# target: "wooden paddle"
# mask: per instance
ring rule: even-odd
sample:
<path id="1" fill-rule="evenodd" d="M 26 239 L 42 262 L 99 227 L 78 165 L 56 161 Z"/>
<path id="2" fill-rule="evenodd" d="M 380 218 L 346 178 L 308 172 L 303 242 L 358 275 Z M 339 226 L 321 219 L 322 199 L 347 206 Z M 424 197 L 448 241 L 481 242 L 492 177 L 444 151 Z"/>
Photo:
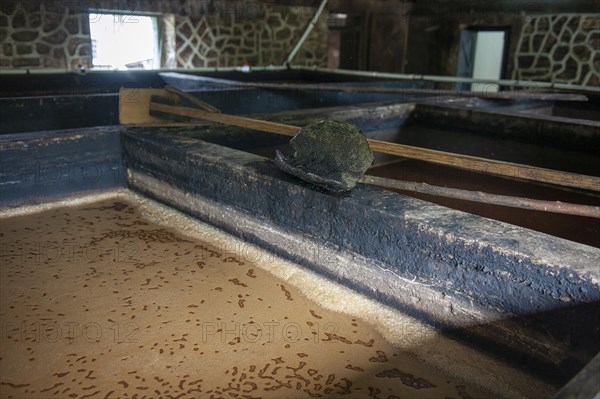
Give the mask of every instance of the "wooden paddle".
<path id="1" fill-rule="evenodd" d="M 490 159 L 423 148 L 371 139 L 367 140 L 372 151 L 454 167 L 471 171 L 493 175 L 526 180 L 600 192 L 600 177 L 591 176 Z M 196 98 L 195 105 L 203 103 L 206 109 L 214 109 L 209 111 L 192 108 L 166 104 L 151 100 L 153 95 L 155 99 L 162 98 L 174 103 L 179 99 L 178 90 L 170 87 L 166 89 L 121 89 L 119 106 L 120 112 L 120 123 L 125 124 L 148 124 L 164 123 L 164 120 L 151 114 L 156 113 L 181 116 L 289 136 L 293 136 L 299 131 L 300 127 L 239 116 L 215 112 L 215 108 Z"/>

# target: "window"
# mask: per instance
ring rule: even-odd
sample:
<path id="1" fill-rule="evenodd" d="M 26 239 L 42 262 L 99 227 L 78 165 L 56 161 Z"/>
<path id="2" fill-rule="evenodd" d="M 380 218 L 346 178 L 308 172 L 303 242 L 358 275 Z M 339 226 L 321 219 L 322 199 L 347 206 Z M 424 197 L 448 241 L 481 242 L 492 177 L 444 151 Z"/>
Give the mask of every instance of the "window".
<path id="1" fill-rule="evenodd" d="M 160 57 L 158 41 L 157 18 L 152 16 L 129 15 L 119 14 L 98 13 L 89 15 L 90 29 L 92 44 L 92 69 L 154 69 L 160 67 Z"/>

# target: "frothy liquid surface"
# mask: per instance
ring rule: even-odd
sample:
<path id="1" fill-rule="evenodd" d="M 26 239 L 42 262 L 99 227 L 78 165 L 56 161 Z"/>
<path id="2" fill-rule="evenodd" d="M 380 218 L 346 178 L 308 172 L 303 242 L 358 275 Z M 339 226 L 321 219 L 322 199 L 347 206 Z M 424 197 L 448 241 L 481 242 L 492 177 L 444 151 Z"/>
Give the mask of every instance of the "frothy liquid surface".
<path id="1" fill-rule="evenodd" d="M 2 327 L 0 354 L 0 398 L 150 398 L 268 398 L 346 397 L 391 399 L 398 398 L 466 398 L 486 396 L 475 388 L 442 374 L 388 343 L 372 326 L 349 316 L 324 309 L 258 266 L 269 259 L 249 259 L 240 253 L 227 253 L 205 242 L 197 241 L 144 219 L 131 203 L 111 200 L 90 205 L 53 209 L 42 213 L 1 219 L 2 263 L 0 270 L 0 320 Z"/>

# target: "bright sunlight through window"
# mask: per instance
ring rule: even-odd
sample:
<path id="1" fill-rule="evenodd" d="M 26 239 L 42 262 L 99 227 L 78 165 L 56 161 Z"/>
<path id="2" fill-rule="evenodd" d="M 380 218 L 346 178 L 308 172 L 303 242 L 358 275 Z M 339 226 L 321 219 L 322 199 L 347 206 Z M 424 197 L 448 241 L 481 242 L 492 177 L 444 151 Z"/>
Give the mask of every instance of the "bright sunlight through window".
<path id="1" fill-rule="evenodd" d="M 160 67 L 160 59 L 158 47 L 157 21 L 155 17 L 147 16 L 111 14 L 89 14 L 90 32 L 92 41 L 93 69 L 151 69 Z"/>

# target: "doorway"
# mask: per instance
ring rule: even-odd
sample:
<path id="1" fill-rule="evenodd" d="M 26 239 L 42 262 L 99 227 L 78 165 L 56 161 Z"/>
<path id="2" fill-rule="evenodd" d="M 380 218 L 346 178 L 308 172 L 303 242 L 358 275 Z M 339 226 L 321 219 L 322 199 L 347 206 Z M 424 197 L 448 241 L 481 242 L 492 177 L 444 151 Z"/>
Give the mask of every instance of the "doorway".
<path id="1" fill-rule="evenodd" d="M 505 78 L 509 38 L 509 28 L 487 27 L 470 27 L 461 32 L 459 52 L 457 67 L 457 77 L 463 77 L 486 80 L 497 80 Z M 496 84 L 480 83 L 457 83 L 457 90 L 467 90 L 481 92 L 498 92 L 500 87 Z"/>

